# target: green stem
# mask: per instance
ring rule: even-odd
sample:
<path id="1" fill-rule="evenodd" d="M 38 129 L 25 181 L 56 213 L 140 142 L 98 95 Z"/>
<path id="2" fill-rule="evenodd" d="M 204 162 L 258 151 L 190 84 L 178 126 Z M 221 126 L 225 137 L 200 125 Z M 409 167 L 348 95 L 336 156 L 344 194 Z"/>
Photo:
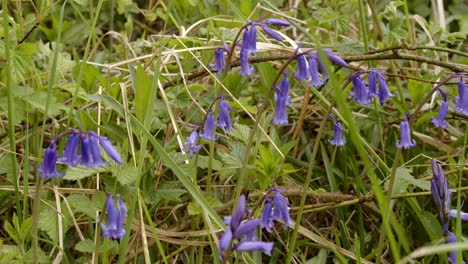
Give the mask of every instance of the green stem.
<path id="1" fill-rule="evenodd" d="M 19 219 L 22 219 L 21 205 L 20 203 L 21 199 L 21 195 L 19 191 L 19 174 L 16 156 L 16 142 L 14 126 L 15 122 L 14 114 L 15 112 L 15 104 L 13 92 L 13 88 L 11 76 L 11 65 L 12 59 L 10 51 L 11 47 L 10 39 L 10 35 L 8 8 L 8 1 L 4 0 L 2 1 L 3 11 L 3 24 L 5 56 L 6 61 L 5 66 L 6 89 L 8 94 L 8 107 L 8 131 L 9 137 L 10 151 L 11 163 L 14 181 L 16 206 L 17 214 Z"/>

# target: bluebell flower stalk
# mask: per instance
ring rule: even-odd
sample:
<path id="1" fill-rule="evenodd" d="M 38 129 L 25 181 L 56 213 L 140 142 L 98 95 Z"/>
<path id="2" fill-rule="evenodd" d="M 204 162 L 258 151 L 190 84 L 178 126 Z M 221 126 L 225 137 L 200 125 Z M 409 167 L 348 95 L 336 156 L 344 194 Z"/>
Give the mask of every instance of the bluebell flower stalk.
<path id="1" fill-rule="evenodd" d="M 76 129 L 71 129 L 63 133 L 62 133 L 55 137 L 51 144 L 46 150 L 44 156 L 43 165 L 38 167 L 38 168 L 41 173 L 41 178 L 49 178 L 60 177 L 64 175 L 56 171 L 56 163 L 61 162 L 69 166 L 74 167 L 80 164 L 90 168 L 108 165 L 108 162 L 104 162 L 101 154 L 100 147 L 107 153 L 109 157 L 118 163 L 122 165 L 122 159 L 111 143 L 106 137 L 100 136 L 91 131 L 86 132 L 82 132 Z M 56 148 L 56 141 L 69 135 L 62 157 L 58 158 L 58 152 Z"/>
<path id="2" fill-rule="evenodd" d="M 411 139 L 411 133 L 408 121 L 407 120 L 403 120 L 400 124 L 400 140 L 397 141 L 396 144 L 397 147 L 400 148 L 408 149 L 416 145 L 416 144 L 415 140 Z"/>
<path id="3" fill-rule="evenodd" d="M 435 203 L 439 211 L 439 218 L 441 219 L 443 227 L 442 228 L 444 232 L 448 237 L 448 243 L 456 243 L 456 238 L 454 234 L 449 231 L 450 218 L 457 218 L 459 213 L 462 221 L 468 221 L 468 213 L 458 211 L 454 209 L 450 209 L 450 203 L 451 193 L 456 191 L 448 188 L 448 183 L 445 177 L 445 173 L 439 164 L 433 159 L 431 162 L 432 164 L 433 179 L 431 181 L 431 190 L 433 197 Z M 448 258 L 449 262 L 454 264 L 457 263 L 457 255 L 456 251 L 452 251 Z"/>
<path id="4" fill-rule="evenodd" d="M 105 203 L 107 219 L 107 224 L 101 223 L 102 232 L 104 237 L 108 238 L 112 238 L 117 240 L 122 238 L 126 233 L 124 226 L 124 220 L 127 215 L 127 208 L 122 200 L 119 195 L 114 196 L 110 193 L 109 193 Z M 117 208 L 115 205 L 114 198 L 118 199 L 117 200 Z"/>
<path id="5" fill-rule="evenodd" d="M 292 227 L 294 223 L 291 219 L 289 212 L 289 202 L 287 198 L 281 194 L 279 187 L 274 187 L 270 190 L 273 192 L 273 197 L 269 196 L 266 197 L 266 202 L 261 219 L 261 224 L 260 222 L 261 227 L 266 229 L 267 232 L 271 233 L 274 226 L 274 221 L 279 221 L 283 223 L 286 227 Z"/>

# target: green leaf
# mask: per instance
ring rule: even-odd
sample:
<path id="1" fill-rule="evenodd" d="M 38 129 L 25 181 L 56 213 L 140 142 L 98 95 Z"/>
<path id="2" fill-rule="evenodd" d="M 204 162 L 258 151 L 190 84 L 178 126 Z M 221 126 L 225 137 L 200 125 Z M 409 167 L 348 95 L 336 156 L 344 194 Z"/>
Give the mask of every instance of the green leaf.
<path id="1" fill-rule="evenodd" d="M 98 211 L 100 208 L 95 207 L 89 198 L 83 194 L 72 194 L 66 198 L 70 206 L 76 210 L 85 214 L 92 219 L 95 219 L 95 214 L 97 209 Z"/>
<path id="2" fill-rule="evenodd" d="M 79 242 L 75 245 L 75 249 L 80 252 L 87 253 L 93 253 L 95 250 L 94 241 L 90 239 L 86 239 L 84 240 Z"/>
<path id="3" fill-rule="evenodd" d="M 136 72 L 132 70 L 133 82 L 135 93 L 135 98 L 134 102 L 135 108 L 135 114 L 138 119 L 142 122 L 144 122 L 146 110 L 149 105 L 150 94 L 151 86 L 151 81 L 150 79 L 141 65 L 137 65 Z"/>
<path id="4" fill-rule="evenodd" d="M 208 167 L 209 156 L 203 156 L 199 155 L 198 157 L 197 164 L 198 167 L 203 169 L 207 169 Z M 222 163 L 219 161 L 215 159 L 213 159 L 212 162 L 212 169 L 216 171 L 218 171 L 222 169 Z"/>
<path id="5" fill-rule="evenodd" d="M 186 190 L 180 189 L 181 186 L 179 182 L 173 182 L 161 182 L 158 186 L 157 190 L 149 195 L 149 202 L 154 203 L 158 203 L 163 200 L 178 202 L 182 201 L 180 197 L 181 196 L 188 192 Z"/>
<path id="6" fill-rule="evenodd" d="M 86 178 L 97 174 L 98 173 L 109 172 L 112 170 L 108 167 L 102 167 L 88 168 L 80 166 L 76 166 L 78 167 L 69 167 L 66 172 L 65 177 L 64 175 L 63 179 L 70 180 L 78 180 Z"/>
<path id="7" fill-rule="evenodd" d="M 396 172 L 394 184 L 393 191 L 392 195 L 402 193 L 406 191 L 408 186 L 411 185 L 418 187 L 423 190 L 430 190 L 430 182 L 425 180 L 420 179 L 416 179 L 411 175 L 411 171 L 407 168 L 399 167 Z M 388 191 L 388 186 L 389 182 L 388 180 L 385 184 L 385 187 Z"/>
<path id="8" fill-rule="evenodd" d="M 117 180 L 123 185 L 129 185 L 135 181 L 137 176 L 139 172 L 138 168 L 131 165 L 125 164 L 127 165 L 113 167 L 113 171 L 116 176 Z"/>

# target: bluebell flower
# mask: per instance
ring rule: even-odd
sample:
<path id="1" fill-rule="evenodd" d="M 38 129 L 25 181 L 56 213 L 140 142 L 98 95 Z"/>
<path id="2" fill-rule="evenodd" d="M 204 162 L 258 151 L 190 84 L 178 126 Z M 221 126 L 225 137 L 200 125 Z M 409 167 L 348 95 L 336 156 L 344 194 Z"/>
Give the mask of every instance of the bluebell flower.
<path id="1" fill-rule="evenodd" d="M 450 256 L 448 257 L 448 261 L 452 264 L 457 264 L 457 250 L 456 252 L 455 250 L 450 252 Z M 448 235 L 447 242 L 450 244 L 457 243 L 456 237 L 452 232 L 448 231 L 447 234 Z M 462 260 L 461 263 L 464 264 L 465 264 L 465 261 Z"/>
<path id="2" fill-rule="evenodd" d="M 243 251 L 262 251 L 266 254 L 270 254 L 273 244 L 262 242 L 257 240 L 255 230 L 261 225 L 262 219 L 250 219 L 246 221 L 242 221 L 246 213 L 246 197 L 242 194 L 239 198 L 238 204 L 231 217 L 225 218 L 225 222 L 228 226 L 227 230 L 222 235 L 220 239 L 220 250 L 223 257 L 225 252 L 232 244 L 235 239 L 240 241 L 232 247 L 234 250 Z"/>
<path id="3" fill-rule="evenodd" d="M 281 41 L 282 41 L 282 37 L 274 30 L 269 27 L 269 26 L 265 24 L 261 24 L 261 26 L 265 33 L 266 33 L 271 37 L 276 40 Z"/>
<path id="4" fill-rule="evenodd" d="M 372 97 L 377 97 L 377 73 L 373 70 L 372 69 L 369 73 L 368 78 L 368 82 L 369 96 Z"/>
<path id="5" fill-rule="evenodd" d="M 432 165 L 433 178 L 431 181 L 431 190 L 433 198 L 439 210 L 439 216 L 441 220 L 444 224 L 444 229 L 448 229 L 448 225 L 445 224 L 448 222 L 447 213 L 449 210 L 451 193 L 454 191 L 450 189 L 449 190 L 448 185 L 444 172 L 439 164 L 432 158 Z"/>
<path id="6" fill-rule="evenodd" d="M 390 92 L 383 74 L 381 72 L 377 72 L 377 81 L 379 85 L 378 95 L 379 99 L 381 105 L 383 105 L 385 101 L 389 98 L 395 96 Z"/>
<path id="7" fill-rule="evenodd" d="M 330 61 L 335 64 L 343 67 L 347 67 L 348 65 L 342 58 L 329 49 L 325 48 L 323 50 Z"/>
<path id="8" fill-rule="evenodd" d="M 346 142 L 346 141 L 343 137 L 343 128 L 340 122 L 339 121 L 335 121 L 334 124 L 334 137 L 331 141 L 330 139 L 329 142 L 331 145 L 338 146 L 343 146 Z"/>
<path id="9" fill-rule="evenodd" d="M 432 117 L 431 120 L 435 127 L 440 127 L 445 129 L 448 128 L 448 124 L 445 119 L 447 115 L 448 111 L 448 103 L 445 99 L 444 101 L 441 105 L 437 116 L 436 118 Z"/>
<path id="10" fill-rule="evenodd" d="M 185 143 L 185 150 L 189 152 L 190 159 L 191 158 L 192 158 L 194 153 L 196 153 L 200 151 L 201 149 L 201 145 L 198 145 L 196 144 L 198 139 L 198 133 L 196 129 L 192 131 L 190 135 L 187 139 Z"/>
<path id="11" fill-rule="evenodd" d="M 261 251 L 265 254 L 269 256 L 271 256 L 271 252 L 274 245 L 274 243 L 272 242 L 252 241 L 241 241 L 233 247 L 234 250 L 239 251 L 253 252 L 254 251 Z"/>
<path id="12" fill-rule="evenodd" d="M 459 97 L 455 97 L 455 107 L 456 111 L 462 114 L 467 115 L 468 115 L 468 90 L 466 85 L 463 79 L 461 77 L 460 80 L 458 84 L 458 87 Z"/>
<path id="13" fill-rule="evenodd" d="M 245 27 L 242 44 L 241 49 L 245 49 L 246 50 L 248 54 L 252 54 L 256 52 L 256 42 L 257 36 L 255 24 L 250 27 L 250 29 L 247 27 Z"/>
<path id="14" fill-rule="evenodd" d="M 284 20 L 273 18 L 269 18 L 267 19 L 266 19 L 262 22 L 275 26 L 290 26 L 290 23 Z"/>
<path id="15" fill-rule="evenodd" d="M 85 136 L 87 135 L 82 134 L 81 137 L 81 152 L 79 164 L 80 162 L 80 164 L 90 168 L 90 167 L 94 167 L 93 156 L 91 148 L 91 143 L 89 137 Z"/>
<path id="16" fill-rule="evenodd" d="M 290 217 L 289 212 L 289 203 L 287 198 L 280 193 L 279 189 L 275 187 L 273 190 L 274 193 L 273 198 L 274 207 L 273 212 L 273 219 L 279 221 L 277 220 L 283 221 L 286 226 L 292 227 L 293 223 Z"/>
<path id="17" fill-rule="evenodd" d="M 400 140 L 397 141 L 396 146 L 399 148 L 409 149 L 411 147 L 415 146 L 416 144 L 415 140 L 412 140 L 411 137 L 411 133 L 408 121 L 407 120 L 403 120 L 400 125 Z"/>
<path id="18" fill-rule="evenodd" d="M 301 80 L 308 80 L 309 78 L 310 73 L 309 72 L 306 60 L 305 55 L 301 55 L 297 57 L 297 64 L 298 70 L 295 74 L 296 79 Z"/>
<path id="19" fill-rule="evenodd" d="M 45 151 L 43 159 L 43 165 L 38 167 L 38 171 L 40 172 L 40 178 L 50 178 L 61 177 L 65 175 L 62 173 L 58 173 L 56 170 L 56 165 L 58 158 L 58 154 L 55 143 L 51 143 L 51 144 Z"/>
<path id="20" fill-rule="evenodd" d="M 215 131 L 215 121 L 214 117 L 212 113 L 212 109 L 210 108 L 208 111 L 204 126 L 204 130 L 203 131 L 200 135 L 201 138 L 208 141 L 216 140 Z"/>
<path id="21" fill-rule="evenodd" d="M 318 63 L 319 67 L 322 77 L 322 83 L 326 83 L 328 79 L 328 73 L 324 63 L 323 63 L 322 59 L 317 52 L 316 56 L 318 60 L 319 64 Z"/>
<path id="22" fill-rule="evenodd" d="M 247 75 L 248 76 L 253 74 L 254 70 L 254 69 L 249 63 L 248 57 L 249 55 L 249 51 L 247 48 L 243 47 L 242 46 L 240 53 L 241 71 L 239 71 L 239 74 L 245 76 Z"/>
<path id="23" fill-rule="evenodd" d="M 99 140 L 99 144 L 107 154 L 110 158 L 119 164 L 122 164 L 123 162 L 119 154 L 113 146 L 112 144 L 107 137 L 102 136 L 98 136 Z"/>
<path id="24" fill-rule="evenodd" d="M 99 141 L 99 136 L 93 132 L 89 132 L 90 154 L 91 152 L 92 160 L 92 167 L 99 167 L 108 165 L 108 163 L 104 162 L 103 163 L 102 157 L 100 152 Z"/>
<path id="25" fill-rule="evenodd" d="M 287 76 L 284 76 L 280 84 L 280 87 L 275 89 L 275 99 L 276 103 L 275 107 L 273 120 L 273 124 L 278 125 L 287 125 L 288 123 L 288 117 L 286 109 L 286 106 L 290 103 L 289 90 L 289 80 Z"/>
<path id="26" fill-rule="evenodd" d="M 232 124 L 230 114 L 231 107 L 228 102 L 224 100 L 224 96 L 221 96 L 220 98 L 218 111 L 219 111 L 218 115 L 217 126 L 223 128 L 224 128 L 228 131 L 232 131 Z"/>
<path id="27" fill-rule="evenodd" d="M 311 79 L 309 83 L 311 85 L 317 87 L 318 87 L 324 84 L 323 83 L 320 79 L 317 63 L 316 58 L 310 54 L 309 54 L 308 58 L 309 64 L 309 72 Z"/>
<path id="28" fill-rule="evenodd" d="M 211 67 L 213 71 L 218 71 L 216 72 L 220 73 L 225 69 L 226 65 L 225 58 L 223 50 L 223 48 L 217 48 L 215 51 L 215 64 L 210 64 L 210 68 Z"/>
<path id="29" fill-rule="evenodd" d="M 69 137 L 65 146 L 63 156 L 58 160 L 70 166 L 75 167 L 78 163 L 80 159 L 79 155 L 78 154 L 78 149 L 80 141 L 80 139 L 78 135 L 74 133 Z"/>
<path id="30" fill-rule="evenodd" d="M 109 193 L 106 201 L 106 205 L 107 225 L 101 223 L 102 232 L 104 237 L 108 238 L 119 239 L 125 235 L 126 231 L 124 227 L 124 220 L 127 215 L 127 210 L 125 204 L 117 194 L 117 209 L 114 203 L 114 199 L 113 195 Z"/>
<path id="31" fill-rule="evenodd" d="M 351 93 L 351 95 L 358 104 L 365 105 L 370 103 L 370 99 L 369 92 L 364 81 L 363 80 L 359 75 L 357 75 L 352 78 L 352 83 L 354 90 L 355 91 Z"/>
<path id="32" fill-rule="evenodd" d="M 270 234 L 272 231 L 273 226 L 274 228 L 273 215 L 273 205 L 268 199 L 265 205 L 261 219 L 262 220 L 261 224 L 262 228 L 265 228 Z"/>

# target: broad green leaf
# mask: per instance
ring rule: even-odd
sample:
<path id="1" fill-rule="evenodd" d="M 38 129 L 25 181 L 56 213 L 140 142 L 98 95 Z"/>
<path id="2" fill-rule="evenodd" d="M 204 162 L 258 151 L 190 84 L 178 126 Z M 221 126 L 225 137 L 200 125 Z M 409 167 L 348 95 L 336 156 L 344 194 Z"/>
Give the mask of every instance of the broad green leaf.
<path id="1" fill-rule="evenodd" d="M 90 239 L 86 239 L 84 240 L 79 242 L 75 245 L 75 249 L 80 252 L 89 253 L 93 253 L 95 250 L 94 241 Z"/>
<path id="2" fill-rule="evenodd" d="M 149 102 L 150 97 L 151 81 L 150 79 L 141 65 L 136 66 L 136 71 L 132 71 L 134 76 L 133 83 L 135 94 L 135 98 L 134 102 L 135 108 L 135 114 L 140 122 L 144 122 L 146 110 L 149 105 L 150 101 Z"/>
<path id="3" fill-rule="evenodd" d="M 411 185 L 418 187 L 423 190 L 430 190 L 430 182 L 425 180 L 419 179 L 415 179 L 411 174 L 411 170 L 407 169 L 408 168 L 399 167 L 396 172 L 395 177 L 394 185 L 392 194 L 397 194 L 402 193 L 406 191 L 408 186 Z M 388 189 L 389 180 L 385 184 L 385 188 Z"/>
<path id="4" fill-rule="evenodd" d="M 109 172 L 111 171 L 110 167 L 102 167 L 88 168 L 80 166 L 76 167 L 68 167 L 68 168 L 65 175 L 62 179 L 71 180 L 78 180 L 86 178 L 97 174 L 98 173 Z"/>
<path id="5" fill-rule="evenodd" d="M 67 197 L 67 202 L 68 200 L 69 205 L 77 211 L 84 213 L 93 220 L 95 217 L 96 210 L 99 210 L 100 208 L 95 207 L 89 198 L 83 194 L 71 194 L 71 195 Z"/>
<path id="6" fill-rule="evenodd" d="M 197 164 L 198 167 L 203 169 L 207 169 L 208 168 L 209 156 L 203 156 L 199 155 L 198 157 Z M 216 171 L 218 171 L 222 169 L 222 163 L 219 161 L 215 159 L 213 159 L 212 162 L 212 169 Z"/>
<path id="7" fill-rule="evenodd" d="M 113 167 L 113 171 L 116 176 L 118 181 L 123 185 L 129 185 L 135 181 L 138 173 L 139 173 L 139 169 L 138 168 L 133 166 L 134 165 L 125 164 L 127 165 Z"/>

